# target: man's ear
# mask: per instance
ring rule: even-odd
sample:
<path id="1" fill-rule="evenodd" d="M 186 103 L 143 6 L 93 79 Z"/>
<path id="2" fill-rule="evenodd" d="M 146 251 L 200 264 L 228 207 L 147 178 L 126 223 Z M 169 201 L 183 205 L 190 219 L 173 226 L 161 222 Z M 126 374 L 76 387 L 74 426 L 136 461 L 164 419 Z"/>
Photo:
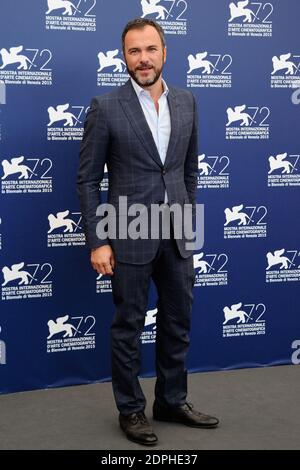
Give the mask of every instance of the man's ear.
<path id="1" fill-rule="evenodd" d="M 166 45 L 163 50 L 164 64 L 166 62 L 167 50 Z"/>

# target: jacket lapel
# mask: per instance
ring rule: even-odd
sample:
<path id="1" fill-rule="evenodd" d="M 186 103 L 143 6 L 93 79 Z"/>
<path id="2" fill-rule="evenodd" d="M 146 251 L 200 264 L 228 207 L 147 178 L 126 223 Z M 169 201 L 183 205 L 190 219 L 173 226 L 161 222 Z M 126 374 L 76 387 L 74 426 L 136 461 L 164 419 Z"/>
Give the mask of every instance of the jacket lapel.
<path id="1" fill-rule="evenodd" d="M 120 89 L 120 103 L 134 131 L 140 140 L 145 149 L 151 157 L 159 166 L 163 166 L 154 140 L 135 91 L 132 86 L 130 80 L 123 86 Z M 165 163 L 165 167 L 175 153 L 180 126 L 179 106 L 175 92 L 171 87 L 167 96 L 170 113 L 171 125 L 171 132 Z"/>
<path id="2" fill-rule="evenodd" d="M 140 140 L 145 149 L 158 165 L 163 166 L 154 140 L 150 129 L 148 125 L 141 106 L 137 96 L 129 80 L 120 90 L 120 102 L 123 109 L 134 131 Z"/>
<path id="3" fill-rule="evenodd" d="M 167 153 L 164 166 L 166 167 L 168 163 L 176 152 L 177 141 L 179 136 L 180 128 L 180 124 L 179 105 L 176 94 L 172 88 L 170 88 L 167 99 L 168 99 L 168 103 L 169 107 L 171 123 L 171 131 Z"/>

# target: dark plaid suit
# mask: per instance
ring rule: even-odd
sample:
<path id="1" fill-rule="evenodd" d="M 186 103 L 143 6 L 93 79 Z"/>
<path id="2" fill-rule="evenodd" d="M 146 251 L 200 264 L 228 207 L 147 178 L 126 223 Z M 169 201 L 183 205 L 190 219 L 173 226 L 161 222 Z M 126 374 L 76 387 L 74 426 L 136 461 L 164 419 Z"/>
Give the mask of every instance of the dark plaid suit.
<path id="1" fill-rule="evenodd" d="M 167 191 L 169 204 L 195 204 L 197 176 L 197 115 L 195 101 L 191 92 L 169 87 L 168 101 L 171 120 L 171 134 L 165 162 L 161 162 L 155 143 L 136 94 L 129 80 L 125 85 L 106 95 L 93 98 L 87 117 L 81 150 L 78 178 L 78 188 L 87 242 L 91 249 L 110 243 L 114 252 L 116 264 L 112 281 L 113 295 L 116 311 L 112 326 L 112 382 L 118 408 L 123 415 L 144 409 L 146 401 L 138 382 L 139 362 L 139 337 L 143 329 L 145 313 L 147 309 L 149 284 L 151 276 L 158 290 L 158 302 L 156 352 L 156 368 L 157 372 L 156 399 L 163 404 L 179 405 L 185 403 L 186 391 L 186 373 L 185 362 L 189 341 L 190 317 L 192 305 L 192 291 L 194 280 L 192 252 L 186 249 L 184 236 L 181 240 L 146 239 L 97 239 L 96 228 L 99 218 L 96 214 L 96 209 L 100 202 L 99 184 L 103 177 L 105 163 L 107 163 L 109 179 L 108 202 L 117 207 L 117 215 L 124 216 L 126 208 L 118 207 L 118 196 L 127 196 L 128 204 L 142 203 L 146 206 L 164 201 L 165 190 Z"/>

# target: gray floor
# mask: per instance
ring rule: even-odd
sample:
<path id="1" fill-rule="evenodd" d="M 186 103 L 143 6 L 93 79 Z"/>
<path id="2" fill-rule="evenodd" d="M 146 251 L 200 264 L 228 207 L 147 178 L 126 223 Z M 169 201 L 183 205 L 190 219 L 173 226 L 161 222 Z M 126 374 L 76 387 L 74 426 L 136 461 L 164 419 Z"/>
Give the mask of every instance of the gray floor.
<path id="1" fill-rule="evenodd" d="M 300 449 L 300 389 L 299 370 L 297 366 L 274 367 L 196 374 L 189 374 L 189 400 L 201 411 L 218 416 L 221 421 L 220 428 L 212 430 L 200 430 L 172 423 L 153 422 L 154 428 L 159 438 L 159 445 L 150 449 L 186 450 L 217 449 Z M 4 395 L 0 395 L 0 449 L 74 449 L 120 450 L 149 449 L 132 443 L 126 439 L 118 426 L 117 415 L 112 395 L 110 383 L 99 384 Z M 154 379 L 142 379 L 142 386 L 148 401 L 147 414 L 152 423 L 151 406 L 153 395 Z"/>

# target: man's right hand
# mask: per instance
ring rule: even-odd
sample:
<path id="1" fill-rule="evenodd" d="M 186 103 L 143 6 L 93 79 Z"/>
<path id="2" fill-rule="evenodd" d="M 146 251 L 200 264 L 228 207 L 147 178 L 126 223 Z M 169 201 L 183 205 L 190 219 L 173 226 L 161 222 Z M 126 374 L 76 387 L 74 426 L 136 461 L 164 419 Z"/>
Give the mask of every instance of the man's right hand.
<path id="1" fill-rule="evenodd" d="M 92 250 L 91 253 L 91 263 L 93 267 L 99 274 L 104 274 L 113 275 L 113 270 L 115 266 L 115 259 L 113 251 L 110 245 L 109 244 L 102 246 Z"/>

